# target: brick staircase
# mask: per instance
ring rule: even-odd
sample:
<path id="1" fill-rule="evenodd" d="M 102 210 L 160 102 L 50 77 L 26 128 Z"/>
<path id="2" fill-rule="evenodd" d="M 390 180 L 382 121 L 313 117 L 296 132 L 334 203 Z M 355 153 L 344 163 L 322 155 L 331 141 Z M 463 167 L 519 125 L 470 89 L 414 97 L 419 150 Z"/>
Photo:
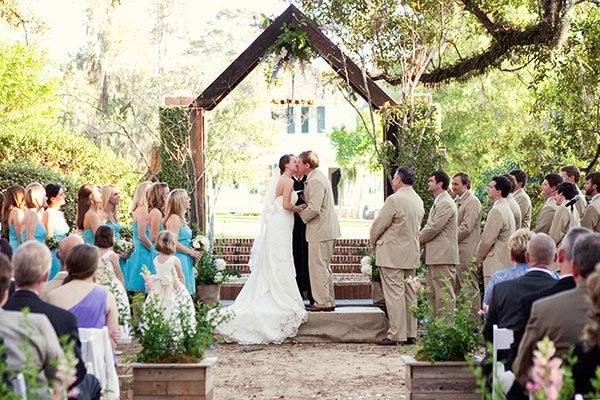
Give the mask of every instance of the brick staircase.
<path id="1" fill-rule="evenodd" d="M 368 240 L 360 239 L 337 239 L 331 266 L 334 276 L 335 294 L 337 299 L 369 299 L 371 294 L 371 287 L 369 279 L 360 273 L 360 261 L 362 257 L 359 252 L 367 249 Z M 242 273 L 242 278 L 221 286 L 221 300 L 233 300 L 239 293 L 250 271 L 248 265 L 249 256 L 253 239 L 217 239 L 215 246 L 217 256 L 225 260 L 230 268 L 234 268 Z"/>

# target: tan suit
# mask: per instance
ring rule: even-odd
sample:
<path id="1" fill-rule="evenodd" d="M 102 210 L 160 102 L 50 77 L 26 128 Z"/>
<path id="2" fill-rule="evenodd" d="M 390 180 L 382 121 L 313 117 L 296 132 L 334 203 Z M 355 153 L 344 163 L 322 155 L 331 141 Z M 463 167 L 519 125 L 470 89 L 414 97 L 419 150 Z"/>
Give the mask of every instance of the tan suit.
<path id="1" fill-rule="evenodd" d="M 578 214 L 581 218 L 584 214 L 587 207 L 587 203 L 585 195 L 582 193 L 578 186 L 577 187 L 579 198 L 578 202 L 575 205 L 576 210 L 577 208 Z"/>
<path id="2" fill-rule="evenodd" d="M 458 233 L 459 265 L 456 276 L 455 285 L 455 293 L 457 293 L 465 282 L 469 283 L 469 287 L 475 297 L 474 303 L 479 307 L 480 301 L 480 297 L 476 272 L 472 267 L 471 262 L 475 255 L 480 238 L 482 207 L 478 198 L 470 191 L 467 191 L 461 196 L 456 199 L 458 218 Z"/>
<path id="3" fill-rule="evenodd" d="M 416 304 L 416 294 L 413 285 L 407 284 L 406 279 L 415 275 L 415 268 L 419 261 L 419 232 L 424 213 L 423 203 L 421 199 L 411 186 L 401 188 L 387 198 L 382 208 L 370 229 L 370 242 L 375 248 L 376 265 L 380 267 L 382 286 L 390 323 L 387 337 L 400 343 L 408 338 L 416 338 L 417 332 L 417 322 L 410 310 L 412 306 Z"/>
<path id="4" fill-rule="evenodd" d="M 560 293 L 549 297 L 543 298 L 533 303 L 530 316 L 523 336 L 520 343 L 517 356 L 513 364 L 513 371 L 520 384 L 524 387 L 528 379 L 528 372 L 533 363 L 533 352 L 536 348 L 536 344 L 546 336 L 554 342 L 559 357 L 566 353 L 570 347 L 576 344 L 580 339 L 584 325 L 587 324 L 589 304 L 587 298 L 586 284 L 579 284 L 577 288 Z"/>
<path id="5" fill-rule="evenodd" d="M 329 180 L 319 169 L 311 171 L 306 181 L 304 192 L 307 204 L 307 208 L 300 213 L 300 217 L 306 224 L 306 238 L 309 249 L 309 271 L 312 293 L 316 307 L 335 307 L 335 297 L 332 270 L 330 264 L 334 249 L 335 240 L 341 236 L 338 220 L 336 215 L 333 194 Z"/>
<path id="6" fill-rule="evenodd" d="M 427 222 L 419 234 L 419 242 L 425 249 L 425 260 L 427 267 L 426 279 L 430 289 L 429 293 L 436 315 L 440 315 L 442 308 L 447 307 L 453 310 L 455 298 L 454 286 L 456 267 L 459 263 L 458 239 L 457 207 L 454 201 L 447 192 L 443 191 L 436 198 L 428 216 Z M 449 292 L 451 304 L 445 305 L 443 301 L 445 292 L 447 291 L 446 280 L 448 280 L 450 285 Z"/>
<path id="7" fill-rule="evenodd" d="M 38 381 L 43 384 L 56 379 L 56 361 L 65 362 L 65 356 L 54 330 L 46 315 L 40 314 L 29 314 L 25 317 L 21 312 L 0 310 L 0 336 L 3 340 L 6 354 L 8 367 L 17 371 L 21 370 L 29 357 L 31 363 L 43 372 L 39 374 Z M 28 357 L 23 350 L 23 346 L 27 346 Z"/>
<path id="8" fill-rule="evenodd" d="M 600 194 L 594 196 L 591 200 L 589 204 L 586 208 L 581 221 L 581 226 L 585 227 L 595 232 L 600 232 Z"/>
<path id="9" fill-rule="evenodd" d="M 47 302 L 48 294 L 53 290 L 61 286 L 62 286 L 64 280 L 69 274 L 65 271 L 59 271 L 53 279 L 45 283 L 41 292 L 40 297 L 43 300 Z"/>
<path id="10" fill-rule="evenodd" d="M 515 229 L 519 229 L 520 226 L 521 228 L 522 222 L 522 215 L 520 207 L 514 198 L 511 192 L 507 197 L 507 200 L 514 217 L 515 221 Z"/>
<path id="11" fill-rule="evenodd" d="M 508 247 L 508 242 L 510 237 L 515 230 L 515 225 L 514 216 L 505 198 L 500 198 L 493 205 L 488 214 L 486 222 L 476 253 L 476 265 L 483 265 L 483 274 L 486 287 L 490 276 L 497 271 L 509 267 L 511 263 Z"/>
<path id="12" fill-rule="evenodd" d="M 521 225 L 515 228 L 517 229 L 522 228 L 530 229 L 532 207 L 531 200 L 529 196 L 524 189 L 519 189 L 512 194 L 514 199 L 517 203 L 521 211 Z"/>
<path id="13" fill-rule="evenodd" d="M 541 232 L 548 234 L 557 208 L 557 206 L 553 198 L 548 198 L 540 211 L 536 225 L 536 227 L 532 230 L 537 233 Z"/>
<path id="14" fill-rule="evenodd" d="M 557 246 L 558 246 L 565 234 L 572 228 L 580 226 L 580 221 L 578 213 L 576 208 L 574 207 L 571 213 L 571 207 L 567 207 L 563 204 L 557 207 L 552 223 L 551 227 L 549 231 L 549 235 L 554 241 Z"/>

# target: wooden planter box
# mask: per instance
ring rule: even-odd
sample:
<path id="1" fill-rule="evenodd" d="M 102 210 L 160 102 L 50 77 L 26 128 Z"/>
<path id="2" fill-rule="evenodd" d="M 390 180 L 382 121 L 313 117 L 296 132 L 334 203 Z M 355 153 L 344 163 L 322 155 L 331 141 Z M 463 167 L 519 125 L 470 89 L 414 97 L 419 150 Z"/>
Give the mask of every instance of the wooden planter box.
<path id="1" fill-rule="evenodd" d="M 221 285 L 214 284 L 210 285 L 202 284 L 198 284 L 197 287 L 196 298 L 204 303 L 209 305 L 216 304 L 220 302 L 220 291 Z"/>
<path id="2" fill-rule="evenodd" d="M 477 386 L 475 377 L 469 368 L 467 362 L 436 362 L 436 363 L 416 361 L 413 357 L 405 356 L 402 358 L 406 365 L 406 374 L 407 400 L 481 400 L 482 396 L 476 392 Z"/>
<path id="3" fill-rule="evenodd" d="M 212 400 L 214 383 L 213 372 L 213 367 L 218 358 L 204 358 L 201 363 L 191 364 L 148 364 L 136 363 L 132 364 L 133 376 L 133 398 L 146 400 L 155 399 L 162 399 L 189 400 L 193 399 L 204 400 Z"/>

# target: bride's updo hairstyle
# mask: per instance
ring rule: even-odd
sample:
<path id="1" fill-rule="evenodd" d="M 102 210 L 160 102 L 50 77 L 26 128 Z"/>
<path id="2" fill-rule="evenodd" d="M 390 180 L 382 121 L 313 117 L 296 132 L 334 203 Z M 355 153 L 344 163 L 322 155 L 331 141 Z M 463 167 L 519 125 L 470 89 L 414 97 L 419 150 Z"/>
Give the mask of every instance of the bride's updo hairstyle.
<path id="1" fill-rule="evenodd" d="M 99 259 L 98 253 L 95 247 L 87 244 L 81 244 L 74 247 L 69 254 L 66 260 L 66 268 L 68 275 L 64 280 L 63 285 L 73 280 L 83 280 L 92 276 L 96 271 Z"/>
<path id="2" fill-rule="evenodd" d="M 289 163 L 292 157 L 294 157 L 294 155 L 292 154 L 286 154 L 280 158 L 279 163 L 278 165 L 280 170 L 280 174 L 283 174 L 285 170 L 285 166 Z"/>

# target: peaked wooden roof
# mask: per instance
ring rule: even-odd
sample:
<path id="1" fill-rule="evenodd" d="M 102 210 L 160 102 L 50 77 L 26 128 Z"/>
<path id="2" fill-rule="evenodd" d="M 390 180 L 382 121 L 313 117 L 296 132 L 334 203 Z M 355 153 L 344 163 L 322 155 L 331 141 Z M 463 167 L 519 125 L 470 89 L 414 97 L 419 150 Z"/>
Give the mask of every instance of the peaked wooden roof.
<path id="1" fill-rule="evenodd" d="M 371 103 L 374 108 L 379 109 L 387 102 L 395 104 L 394 100 L 389 96 L 368 76 L 364 76 L 360 68 L 349 58 L 331 41 L 319 30 L 315 23 L 293 5 L 290 5 L 284 12 L 271 23 L 238 58 L 231 63 L 194 101 L 190 106 L 211 110 L 217 106 L 258 64 L 281 33 L 284 24 L 306 32 L 310 43 L 314 49 L 333 69 L 343 79 L 366 101 Z"/>

